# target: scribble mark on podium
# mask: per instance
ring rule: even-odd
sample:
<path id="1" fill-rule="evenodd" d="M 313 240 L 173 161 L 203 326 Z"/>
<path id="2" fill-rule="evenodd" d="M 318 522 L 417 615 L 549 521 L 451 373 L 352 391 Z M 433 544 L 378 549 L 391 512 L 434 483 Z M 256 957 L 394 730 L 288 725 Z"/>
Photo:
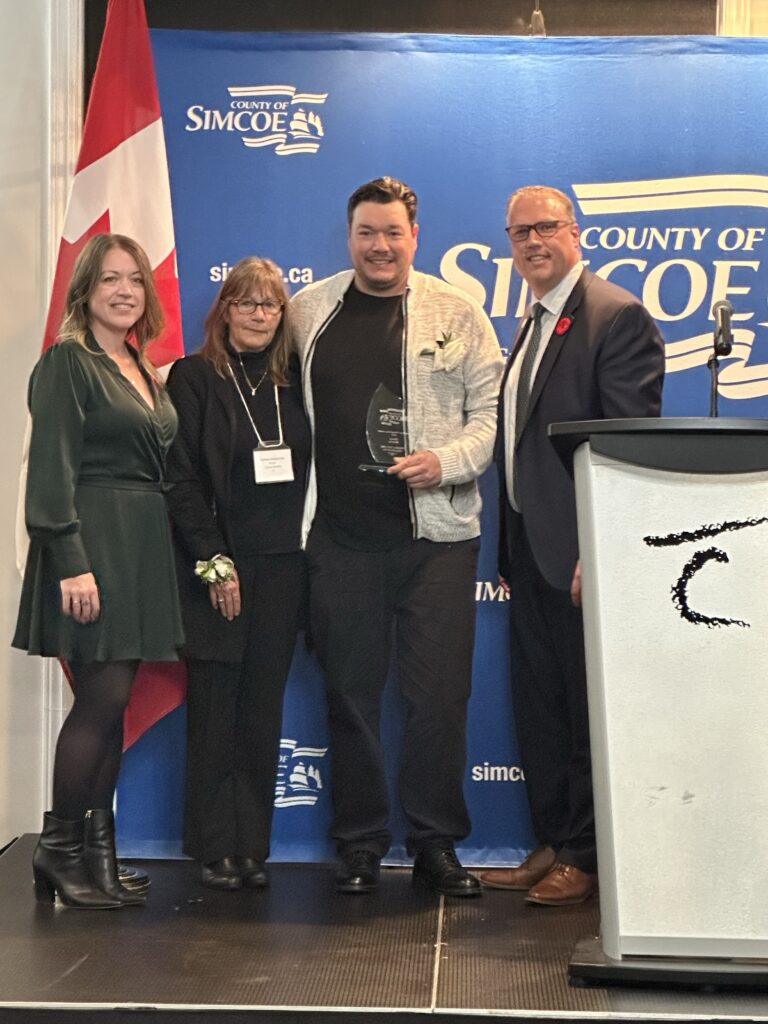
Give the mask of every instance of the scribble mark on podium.
<path id="1" fill-rule="evenodd" d="M 708 616 L 691 608 L 688 601 L 687 588 L 690 581 L 697 572 L 708 562 L 713 560 L 722 563 L 728 563 L 729 559 L 727 554 L 719 548 L 712 547 L 703 551 L 696 552 L 690 560 L 686 563 L 680 576 L 672 588 L 673 602 L 683 618 L 695 624 L 703 624 L 712 627 L 735 625 L 744 628 L 749 628 L 749 623 L 738 619 L 716 616 Z"/>
<path id="2" fill-rule="evenodd" d="M 680 576 L 671 588 L 673 603 L 680 613 L 681 617 L 696 625 L 705 625 L 709 628 L 723 626 L 737 626 L 743 628 L 750 628 L 750 623 L 730 617 L 706 615 L 691 608 L 688 599 L 688 585 L 693 577 L 709 562 L 729 563 L 730 559 L 725 551 L 716 547 L 711 547 L 705 550 L 697 551 L 684 566 Z M 695 530 L 656 536 L 648 535 L 643 538 L 646 545 L 653 547 L 665 547 L 697 542 L 703 539 L 768 523 L 768 516 L 743 520 L 732 520 L 717 524 L 706 524 Z"/>
<path id="3" fill-rule="evenodd" d="M 722 533 L 740 530 L 768 523 L 768 517 L 728 521 L 720 524 L 707 524 L 693 531 L 685 531 L 658 536 L 649 535 L 643 538 L 646 544 L 653 547 L 662 547 L 675 546 L 716 536 Z"/>

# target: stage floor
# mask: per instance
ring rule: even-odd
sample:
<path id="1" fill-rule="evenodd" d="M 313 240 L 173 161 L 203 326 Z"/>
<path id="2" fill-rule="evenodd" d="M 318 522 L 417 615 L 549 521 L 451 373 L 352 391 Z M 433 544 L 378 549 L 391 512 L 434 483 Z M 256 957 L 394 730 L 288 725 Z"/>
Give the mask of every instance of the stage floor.
<path id="1" fill-rule="evenodd" d="M 473 1015 L 521 1020 L 768 1020 L 768 993 L 687 992 L 621 988 L 576 988 L 568 985 L 567 966 L 576 941 L 597 932 L 598 903 L 555 909 L 527 905 L 522 894 L 487 890 L 480 900 L 441 899 L 412 887 L 408 870 L 384 870 L 380 891 L 366 896 L 342 896 L 335 893 L 330 865 L 273 865 L 270 890 L 219 893 L 201 888 L 192 862 L 168 861 L 146 862 L 154 883 L 147 907 L 89 913 L 34 902 L 30 862 L 36 836 L 25 835 L 0 856 L 0 1021 L 46 1021 L 50 1024 L 108 1019 L 110 1023 L 170 1020 L 232 1024 L 243 1021 L 296 1022 L 338 1024 L 355 1021 L 414 1021 L 414 1014 L 432 1014 L 445 1024 Z"/>

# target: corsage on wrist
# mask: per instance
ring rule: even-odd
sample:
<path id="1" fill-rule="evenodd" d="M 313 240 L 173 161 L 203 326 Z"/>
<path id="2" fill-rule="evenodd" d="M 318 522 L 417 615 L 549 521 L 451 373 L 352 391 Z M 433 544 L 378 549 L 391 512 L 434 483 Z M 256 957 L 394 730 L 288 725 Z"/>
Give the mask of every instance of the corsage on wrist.
<path id="1" fill-rule="evenodd" d="M 227 556 L 218 553 L 208 560 L 197 560 L 195 567 L 195 573 L 205 585 L 210 585 L 229 582 L 235 577 L 235 563 Z"/>

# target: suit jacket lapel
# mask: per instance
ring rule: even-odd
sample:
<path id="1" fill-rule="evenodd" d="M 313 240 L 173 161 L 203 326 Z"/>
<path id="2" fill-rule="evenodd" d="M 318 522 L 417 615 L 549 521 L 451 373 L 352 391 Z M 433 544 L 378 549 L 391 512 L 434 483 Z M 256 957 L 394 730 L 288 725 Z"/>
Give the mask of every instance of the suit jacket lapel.
<path id="1" fill-rule="evenodd" d="M 548 342 L 532 387 L 531 397 L 528 407 L 527 419 L 529 420 L 532 413 L 545 386 L 546 382 L 573 327 L 572 324 L 565 333 L 559 334 L 554 329 Z M 578 279 L 566 301 L 557 323 L 564 318 L 575 319 L 590 279 L 593 275 L 585 268 Z"/>
<path id="2" fill-rule="evenodd" d="M 511 353 L 507 360 L 502 376 L 499 395 L 499 422 L 503 422 L 503 416 L 505 399 L 504 398 L 507 381 L 512 366 L 519 353 L 521 347 L 532 323 L 532 317 L 528 316 L 519 325 L 513 343 Z"/>

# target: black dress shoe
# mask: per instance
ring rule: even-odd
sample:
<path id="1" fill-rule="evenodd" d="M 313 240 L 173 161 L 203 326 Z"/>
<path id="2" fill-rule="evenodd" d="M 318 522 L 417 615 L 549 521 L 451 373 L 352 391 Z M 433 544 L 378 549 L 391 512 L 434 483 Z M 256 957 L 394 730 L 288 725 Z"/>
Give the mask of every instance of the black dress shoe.
<path id="1" fill-rule="evenodd" d="M 343 857 L 341 866 L 336 878 L 336 887 L 338 892 L 354 894 L 370 892 L 376 889 L 379 883 L 380 857 L 371 851 L 363 849 L 358 849 L 350 852 Z"/>
<path id="2" fill-rule="evenodd" d="M 269 879 L 264 862 L 253 858 L 248 857 L 246 858 L 237 858 L 237 864 L 241 877 L 243 886 L 249 888 L 266 888 L 269 884 Z"/>
<path id="3" fill-rule="evenodd" d="M 202 865 L 201 872 L 201 883 L 207 887 L 219 890 L 233 890 L 240 889 L 243 883 L 238 866 L 234 858 L 230 857 L 225 857 L 218 861 Z"/>
<path id="4" fill-rule="evenodd" d="M 428 887 L 443 895 L 463 897 L 473 897 L 482 895 L 480 882 L 462 866 L 452 847 L 428 847 L 418 851 L 415 858 L 413 870 L 413 878 L 414 884 Z"/>

